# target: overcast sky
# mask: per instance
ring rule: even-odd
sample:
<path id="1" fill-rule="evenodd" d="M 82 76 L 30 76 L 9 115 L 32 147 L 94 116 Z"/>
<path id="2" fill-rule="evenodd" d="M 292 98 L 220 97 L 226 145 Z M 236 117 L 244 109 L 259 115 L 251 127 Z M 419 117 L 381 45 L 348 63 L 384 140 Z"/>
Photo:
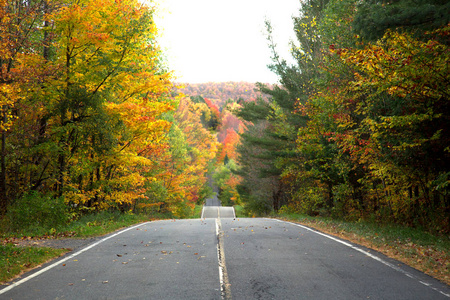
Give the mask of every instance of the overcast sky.
<path id="1" fill-rule="evenodd" d="M 289 59 L 289 40 L 294 40 L 292 16 L 298 16 L 299 0 L 159 0 L 159 10 L 156 23 L 161 32 L 160 43 L 165 51 L 170 69 L 174 70 L 179 82 L 192 83 L 230 81 L 240 81 L 274 83 L 278 80 L 276 76 L 266 68 L 271 62 L 270 58 L 271 54 L 267 45 L 264 22 L 266 18 L 271 21 L 274 28 L 274 36 L 281 55 Z"/>

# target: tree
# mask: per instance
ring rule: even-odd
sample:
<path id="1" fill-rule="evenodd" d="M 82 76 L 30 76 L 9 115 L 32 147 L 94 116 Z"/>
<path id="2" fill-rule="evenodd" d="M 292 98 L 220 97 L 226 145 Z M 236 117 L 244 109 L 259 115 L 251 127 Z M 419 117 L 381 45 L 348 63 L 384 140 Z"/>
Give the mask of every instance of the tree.
<path id="1" fill-rule="evenodd" d="M 158 153 L 157 148 L 165 149 L 164 139 L 171 124 L 163 119 L 163 115 L 174 110 L 174 102 L 167 97 L 172 88 L 171 74 L 162 68 L 159 49 L 155 41 L 156 28 L 152 19 L 153 9 L 134 0 L 94 2 L 89 0 L 77 1 L 34 1 L 21 2 L 22 8 L 16 8 L 13 4 L 1 5 L 4 25 L 1 30 L 2 37 L 1 42 L 12 40 L 20 41 L 20 45 L 3 50 L 1 64 L 2 76 L 9 79 L 1 83 L 2 90 L 14 115 L 7 116 L 8 136 L 2 154 L 7 157 L 3 170 L 10 193 L 18 198 L 29 190 L 37 190 L 41 193 L 61 195 L 72 206 L 81 210 L 104 209 L 111 206 L 123 211 L 133 206 L 137 200 L 145 196 L 146 172 L 152 163 L 145 155 L 149 152 Z M 11 18 L 16 11 L 23 15 L 14 15 L 23 27 L 16 27 Z M 13 31 L 4 30 L 10 22 Z M 23 36 L 17 40 L 18 28 Z M 10 80 L 14 74 L 18 80 Z"/>
<path id="2" fill-rule="evenodd" d="M 352 139 L 340 138 L 338 142 L 360 161 L 367 162 L 373 178 L 379 178 L 384 184 L 385 188 L 395 183 L 394 189 L 400 197 L 391 198 L 390 201 L 405 202 L 409 197 L 412 201 L 407 211 L 395 211 L 391 212 L 399 219 L 406 218 L 406 222 L 412 222 L 413 215 L 421 214 L 420 222 L 423 223 L 442 218 L 435 215 L 436 210 L 443 214 L 448 204 L 448 192 L 442 184 L 446 180 L 450 163 L 448 148 L 449 141 L 446 132 L 449 124 L 446 114 L 448 110 L 448 47 L 432 35 L 446 35 L 448 31 L 447 27 L 429 34 L 429 38 L 426 42 L 416 39 L 412 35 L 389 32 L 377 44 L 367 45 L 363 50 L 349 49 L 332 50 L 355 70 L 355 79 L 349 83 L 345 90 L 346 98 L 354 99 L 354 112 L 352 117 L 340 119 L 341 126 L 351 133 Z M 422 205 L 433 207 L 432 211 L 423 208 Z M 359 119 L 358 126 L 355 126 L 355 119 Z"/>
<path id="3" fill-rule="evenodd" d="M 421 36 L 427 31 L 435 29 L 447 25 L 450 21 L 450 2 L 443 0 L 413 0 L 379 1 L 371 0 L 367 1 L 359 2 L 356 12 L 353 24 L 354 30 L 362 37 L 367 40 L 375 41 L 383 37 L 387 30 L 399 30 L 413 32 Z"/>

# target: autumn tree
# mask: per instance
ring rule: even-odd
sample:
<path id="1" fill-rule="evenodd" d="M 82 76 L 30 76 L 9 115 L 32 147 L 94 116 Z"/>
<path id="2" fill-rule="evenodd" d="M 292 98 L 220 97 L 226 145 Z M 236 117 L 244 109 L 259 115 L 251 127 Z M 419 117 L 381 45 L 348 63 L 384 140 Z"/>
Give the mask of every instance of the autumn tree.
<path id="1" fill-rule="evenodd" d="M 261 87 L 262 91 L 271 96 L 270 101 L 244 105 L 238 115 L 249 123 L 248 129 L 241 137 L 239 168 L 243 181 L 239 190 L 243 199 L 253 211 L 270 211 L 270 193 L 253 195 L 258 185 L 257 175 L 271 170 L 274 181 L 284 184 L 285 209 L 310 214 L 328 214 L 349 219 L 358 219 L 370 216 L 379 220 L 424 226 L 434 230 L 448 231 L 448 154 L 447 123 L 448 39 L 446 15 L 440 14 L 449 5 L 441 1 L 419 2 L 414 6 L 408 1 L 377 1 L 332 0 L 328 1 L 307 1 L 302 4 L 300 16 L 293 19 L 297 39 L 292 44 L 292 53 L 296 64 L 290 65 L 274 52 L 272 70 L 279 75 L 281 86 L 269 88 Z M 277 50 L 271 41 L 269 33 L 270 49 Z M 411 15 L 417 15 L 418 19 L 411 19 Z"/>
<path id="2" fill-rule="evenodd" d="M 18 9 L 24 16 L 20 20 L 30 33 L 27 38 L 19 39 L 23 44 L 13 51 L 5 52 L 2 62 L 3 75 L 22 74 L 21 80 L 4 82 L 2 89 L 9 99 L 14 95 L 19 100 L 8 100 L 14 104 L 14 118 L 8 117 L 8 138 L 6 142 L 6 182 L 12 194 L 19 198 L 31 190 L 63 197 L 70 206 L 82 210 L 97 210 L 113 207 L 123 211 L 134 207 L 137 200 L 146 198 L 146 182 L 153 179 L 145 174 L 152 165 L 149 153 L 162 153 L 157 148 L 165 149 L 165 138 L 171 124 L 162 117 L 174 109 L 175 103 L 168 96 L 172 88 L 171 75 L 161 67 L 160 52 L 156 42 L 156 28 L 152 18 L 154 9 L 134 0 L 97 2 L 85 0 L 76 2 L 68 1 L 46 1 L 36 2 L 36 10 L 31 9 L 33 2 L 25 2 L 26 9 Z M 6 15 L 14 13 L 10 6 L 2 6 Z M 9 68 L 5 62 L 14 59 Z M 8 22 L 9 18 L 2 18 L 2 22 Z M 2 29 L 2 34 L 12 34 Z"/>
<path id="3" fill-rule="evenodd" d="M 19 114 L 26 110 L 25 114 L 33 112 L 25 102 L 31 87 L 43 79 L 42 67 L 34 69 L 28 66 L 28 62 L 40 62 L 44 65 L 44 59 L 48 59 L 46 42 L 48 36 L 38 29 L 42 21 L 46 29 L 47 23 L 42 19 L 48 7 L 47 2 L 43 1 L 0 1 L 0 107 L 1 111 L 0 126 L 1 133 L 0 186 L 0 213 L 5 213 L 8 203 L 16 193 L 14 186 L 18 183 L 11 184 L 11 170 L 12 149 L 11 145 L 14 141 L 14 133 L 18 131 L 14 126 Z M 29 131 L 22 131 L 26 139 L 32 138 Z M 31 129 L 33 125 L 29 124 L 27 129 Z"/>

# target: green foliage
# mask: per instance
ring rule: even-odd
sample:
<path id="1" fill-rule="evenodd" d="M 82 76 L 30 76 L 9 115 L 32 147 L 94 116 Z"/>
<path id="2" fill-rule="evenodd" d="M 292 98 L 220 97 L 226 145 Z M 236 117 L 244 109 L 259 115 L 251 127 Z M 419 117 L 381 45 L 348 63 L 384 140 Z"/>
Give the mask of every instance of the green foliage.
<path id="1" fill-rule="evenodd" d="M 235 212 L 236 216 L 236 218 L 239 218 L 248 217 L 247 213 L 245 212 L 245 208 L 243 206 L 239 205 L 234 205 Z"/>
<path id="2" fill-rule="evenodd" d="M 273 208 L 313 215 L 328 215 L 349 220 L 374 219 L 385 222 L 392 221 L 417 227 L 426 227 L 431 231 L 446 232 L 450 231 L 448 174 L 450 166 L 448 102 L 449 88 L 448 55 L 448 1 L 376 1 L 330 0 L 330 1 L 303 1 L 299 16 L 293 18 L 296 40 L 291 45 L 295 65 L 290 65 L 278 55 L 271 36 L 272 28 L 267 22 L 269 47 L 273 52 L 273 65 L 269 67 L 279 76 L 281 85 L 267 88 L 260 84 L 260 90 L 272 97 L 267 100 L 244 105 L 237 114 L 249 124 L 242 136 L 240 148 L 239 173 L 243 178 L 239 191 L 247 209 L 260 213 L 268 210 L 266 204 L 271 203 Z"/>
<path id="3" fill-rule="evenodd" d="M 238 202 L 236 198 L 236 192 L 233 185 L 229 181 L 233 179 L 233 175 L 237 168 L 236 162 L 233 160 L 229 160 L 226 164 L 219 166 L 215 171 L 213 175 L 214 184 L 218 187 L 219 190 L 218 197 L 221 202 L 222 206 L 232 206 Z"/>
<path id="4" fill-rule="evenodd" d="M 297 191 L 294 199 L 289 207 L 291 208 L 291 211 L 293 211 L 305 214 L 312 216 L 321 215 L 325 211 L 326 207 L 326 200 L 323 194 L 324 193 L 323 189 L 319 186 L 306 186 L 301 188 Z"/>
<path id="5" fill-rule="evenodd" d="M 65 226 L 70 221 L 71 215 L 62 197 L 52 197 L 48 195 L 44 195 L 37 192 L 29 192 L 19 199 L 12 205 L 8 209 L 7 217 L 9 230 L 14 231 L 24 230 L 31 232 L 35 232 L 34 234 L 50 233 L 51 230 L 59 229 Z"/>
<path id="6" fill-rule="evenodd" d="M 412 0 L 386 1 L 371 0 L 369 1 L 360 1 L 356 12 L 354 23 L 354 30 L 365 39 L 374 41 L 381 38 L 388 29 L 395 29 L 411 31 L 418 31 L 422 35 L 424 31 L 435 29 L 447 25 L 450 21 L 450 2 L 443 0 Z"/>

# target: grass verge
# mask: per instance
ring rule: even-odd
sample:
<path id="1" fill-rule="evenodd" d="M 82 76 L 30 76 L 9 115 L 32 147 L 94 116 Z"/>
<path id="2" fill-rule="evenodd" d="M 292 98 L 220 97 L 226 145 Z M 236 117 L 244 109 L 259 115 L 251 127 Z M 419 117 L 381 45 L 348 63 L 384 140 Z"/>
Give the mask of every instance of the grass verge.
<path id="1" fill-rule="evenodd" d="M 236 218 L 243 218 L 248 216 L 245 214 L 243 206 L 239 205 L 234 205 L 235 210 Z"/>
<path id="2" fill-rule="evenodd" d="M 16 277 L 24 272 L 42 264 L 56 257 L 58 257 L 67 252 L 65 249 L 58 249 L 35 247 L 18 247 L 11 244 L 1 245 L 0 243 L 0 283 L 4 283 Z"/>
<path id="3" fill-rule="evenodd" d="M 202 208 L 203 210 L 203 205 L 200 205 L 196 204 L 194 210 L 192 217 L 189 218 L 193 219 L 197 219 L 201 218 Z"/>
<path id="4" fill-rule="evenodd" d="M 109 212 L 101 212 L 103 213 L 92 214 L 84 216 L 78 220 L 72 222 L 66 226 L 64 231 L 74 235 L 73 236 L 82 238 L 100 236 L 117 230 L 126 227 L 153 219 L 160 219 L 154 216 L 150 217 L 143 214 L 126 214 L 118 212 L 111 213 Z"/>
<path id="5" fill-rule="evenodd" d="M 378 251 L 389 257 L 396 259 L 425 273 L 447 284 L 450 284 L 450 237 L 445 235 L 436 236 L 422 230 L 395 225 L 370 223 L 368 222 L 351 222 L 319 217 L 310 217 L 305 215 L 293 214 L 281 214 L 272 216 L 278 218 L 288 221 L 295 222 L 364 246 Z"/>

